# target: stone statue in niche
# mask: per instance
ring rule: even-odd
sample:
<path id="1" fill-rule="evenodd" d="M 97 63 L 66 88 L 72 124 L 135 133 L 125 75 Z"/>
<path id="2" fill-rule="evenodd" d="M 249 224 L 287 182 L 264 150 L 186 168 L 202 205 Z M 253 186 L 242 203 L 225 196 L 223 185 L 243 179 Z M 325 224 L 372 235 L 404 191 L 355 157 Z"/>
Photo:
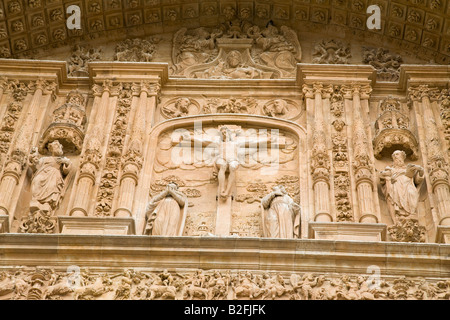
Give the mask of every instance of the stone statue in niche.
<path id="1" fill-rule="evenodd" d="M 393 165 L 385 168 L 385 170 L 380 173 L 380 182 L 382 186 L 382 190 L 386 198 L 391 216 L 394 222 L 397 222 L 399 218 L 411 218 L 412 215 L 416 214 L 419 198 L 419 193 L 418 188 L 423 180 L 424 178 L 424 169 L 420 166 L 412 164 L 405 165 L 406 152 L 397 149 L 392 155 L 393 161 Z"/>
<path id="2" fill-rule="evenodd" d="M 271 238 L 299 238 L 300 234 L 300 206 L 290 197 L 285 189 L 283 185 L 278 185 L 272 188 L 272 192 L 267 195 L 261 200 L 262 212 L 262 220 L 263 236 Z"/>
<path id="3" fill-rule="evenodd" d="M 67 186 L 68 175 L 71 169 L 71 162 L 67 157 L 63 157 L 63 147 L 59 141 L 56 140 L 48 144 L 48 149 L 51 153 L 51 156 L 45 157 L 40 157 L 37 148 L 33 148 L 32 152 L 29 157 L 29 164 L 34 173 L 32 178 L 31 187 L 32 198 L 30 204 L 30 213 L 27 219 L 21 224 L 21 231 L 29 233 L 49 233 L 53 231 L 54 223 L 50 218 L 59 205 Z"/>
<path id="4" fill-rule="evenodd" d="M 178 190 L 178 184 L 171 182 L 167 185 L 166 189 L 151 199 L 146 208 L 146 216 L 147 220 L 144 233 L 148 235 L 175 236 L 182 236 L 185 224 L 187 214 L 188 202 L 187 196 Z"/>

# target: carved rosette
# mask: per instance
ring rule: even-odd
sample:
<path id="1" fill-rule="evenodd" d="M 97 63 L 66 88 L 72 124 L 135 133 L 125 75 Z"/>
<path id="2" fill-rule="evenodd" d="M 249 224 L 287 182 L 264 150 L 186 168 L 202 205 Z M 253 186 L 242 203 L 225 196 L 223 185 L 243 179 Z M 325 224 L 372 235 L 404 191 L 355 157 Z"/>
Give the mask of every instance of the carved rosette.
<path id="1" fill-rule="evenodd" d="M 81 93 L 77 91 L 71 91 L 67 96 L 66 103 L 56 109 L 53 113 L 53 120 L 42 136 L 39 145 L 39 151 L 42 155 L 46 153 L 48 144 L 56 140 L 60 141 L 63 146 L 65 153 L 80 154 L 83 146 L 85 125 L 86 121 L 86 115 L 84 106 L 85 102 L 85 99 Z"/>
<path id="2" fill-rule="evenodd" d="M 388 98 L 380 102 L 380 109 L 381 113 L 375 123 L 375 131 L 376 135 L 373 141 L 374 150 L 374 154 L 377 159 L 381 159 L 385 156 L 390 156 L 394 150 L 402 150 L 413 160 L 418 160 L 418 143 L 415 137 L 410 130 L 410 122 L 408 114 L 408 110 L 406 110 L 398 99 Z"/>
<path id="3" fill-rule="evenodd" d="M 399 220 L 392 226 L 388 227 L 388 232 L 392 241 L 399 242 L 425 242 L 426 227 L 420 226 L 418 220 L 414 219 L 405 218 Z"/>

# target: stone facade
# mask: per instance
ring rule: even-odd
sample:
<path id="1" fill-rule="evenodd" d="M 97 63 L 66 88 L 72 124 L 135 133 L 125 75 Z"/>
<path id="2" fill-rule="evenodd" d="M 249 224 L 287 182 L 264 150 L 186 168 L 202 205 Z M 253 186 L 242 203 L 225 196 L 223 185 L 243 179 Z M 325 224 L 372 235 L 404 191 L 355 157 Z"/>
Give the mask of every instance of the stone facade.
<path id="1" fill-rule="evenodd" d="M 261 3 L 207 2 L 166 6 L 156 1 L 145 7 L 138 1 L 126 1 L 123 18 L 111 2 L 87 1 L 86 35 L 60 28 L 62 8 L 30 0 L 26 12 L 19 1 L 4 1 L 0 16 L 0 299 L 86 299 L 303 300 L 450 299 L 450 180 L 449 101 L 450 79 L 448 35 L 439 31 L 450 27 L 450 20 L 443 17 L 445 2 L 429 1 L 427 7 L 400 0 L 387 11 L 388 1 L 371 1 L 383 6 L 383 31 L 364 31 L 357 26 L 361 0 L 331 12 L 327 2 L 337 6 L 346 1 L 326 1 L 321 5 L 268 5 Z M 304 34 L 301 27 L 290 20 L 293 15 L 304 24 L 318 27 L 328 38 Z M 362 44 L 366 33 L 381 41 L 386 48 Z M 53 26 L 48 30 L 40 30 L 39 17 L 47 14 Z M 421 20 L 425 30 L 420 41 L 413 39 Z M 407 54 L 413 43 L 420 48 L 415 57 Z M 338 22 L 338 14 L 349 14 L 348 24 Z M 158 26 L 158 32 L 144 32 L 146 25 Z M 340 38 L 340 31 L 361 30 Z M 331 13 L 333 23 L 320 22 Z M 127 27 L 132 37 L 120 36 Z M 76 35 L 85 43 L 75 44 Z M 36 31 L 27 36 L 27 27 Z M 407 22 L 399 23 L 407 12 Z"/>

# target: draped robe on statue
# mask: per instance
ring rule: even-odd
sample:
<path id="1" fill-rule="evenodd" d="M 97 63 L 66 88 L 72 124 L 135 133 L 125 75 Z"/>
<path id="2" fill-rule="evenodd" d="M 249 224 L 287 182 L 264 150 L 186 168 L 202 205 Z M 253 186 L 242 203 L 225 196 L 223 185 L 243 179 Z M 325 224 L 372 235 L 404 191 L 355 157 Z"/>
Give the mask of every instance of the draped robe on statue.
<path id="1" fill-rule="evenodd" d="M 288 194 L 281 196 L 276 196 L 273 198 L 269 195 L 262 199 L 262 213 L 263 233 L 264 237 L 275 238 L 299 238 L 300 234 L 300 220 L 299 207 Z"/>
<path id="2" fill-rule="evenodd" d="M 165 194 L 165 190 L 163 192 L 155 197 L 149 204 L 147 208 L 147 222 L 145 230 L 145 234 L 169 236 L 182 236 L 186 220 L 188 203 L 187 202 L 187 198 L 183 193 L 176 191 L 177 195 L 182 202 L 181 206 L 178 201 L 171 196 Z"/>
<path id="3" fill-rule="evenodd" d="M 382 190 L 388 200 L 388 204 L 395 213 L 403 216 L 407 216 L 416 213 L 419 197 L 419 193 L 414 182 L 414 178 L 415 174 L 408 172 L 407 166 L 393 166 L 385 168 L 391 172 L 391 179 L 389 180 L 383 185 Z"/>
<path id="4" fill-rule="evenodd" d="M 32 211 L 43 209 L 49 211 L 54 210 L 59 204 L 60 199 L 63 195 L 65 185 L 63 175 L 68 173 L 69 169 L 66 165 L 61 166 L 61 157 L 41 157 L 36 165 L 36 171 L 33 176 L 31 185 L 32 195 L 31 205 L 30 206 Z"/>

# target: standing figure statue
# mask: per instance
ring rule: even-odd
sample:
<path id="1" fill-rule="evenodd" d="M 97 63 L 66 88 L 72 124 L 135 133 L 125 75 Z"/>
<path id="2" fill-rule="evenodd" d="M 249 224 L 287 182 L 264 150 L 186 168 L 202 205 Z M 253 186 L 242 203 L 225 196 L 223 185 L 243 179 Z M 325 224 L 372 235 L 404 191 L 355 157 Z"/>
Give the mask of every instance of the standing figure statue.
<path id="1" fill-rule="evenodd" d="M 188 203 L 187 196 L 178 190 L 178 184 L 171 182 L 167 185 L 166 189 L 151 199 L 146 208 L 146 216 L 147 220 L 144 233 L 148 235 L 177 236 L 182 236 L 185 224 L 187 213 Z"/>
<path id="2" fill-rule="evenodd" d="M 262 218 L 263 236 L 270 238 L 299 238 L 300 234 L 300 207 L 287 193 L 283 185 L 279 185 L 272 188 L 273 191 L 267 195 L 261 200 L 262 210 Z"/>
<path id="3" fill-rule="evenodd" d="M 27 220 L 23 222 L 21 228 L 23 232 L 34 233 L 47 233 L 53 231 L 54 225 L 50 218 L 59 205 L 61 200 L 65 193 L 67 177 L 71 169 L 71 162 L 67 157 L 63 157 L 63 148 L 60 141 L 56 140 L 48 144 L 48 149 L 52 156 L 41 157 L 38 152 L 37 148 L 33 148 L 28 160 L 29 165 L 33 172 L 31 184 L 31 190 L 30 213 Z"/>
<path id="4" fill-rule="evenodd" d="M 405 218 L 416 214 L 419 198 L 419 193 L 418 189 L 424 178 L 424 169 L 420 166 L 412 164 L 405 165 L 406 152 L 397 149 L 392 155 L 393 161 L 393 165 L 385 168 L 385 170 L 380 173 L 380 181 L 382 189 L 387 201 L 389 210 L 394 223 L 398 221 L 399 218 Z"/>

